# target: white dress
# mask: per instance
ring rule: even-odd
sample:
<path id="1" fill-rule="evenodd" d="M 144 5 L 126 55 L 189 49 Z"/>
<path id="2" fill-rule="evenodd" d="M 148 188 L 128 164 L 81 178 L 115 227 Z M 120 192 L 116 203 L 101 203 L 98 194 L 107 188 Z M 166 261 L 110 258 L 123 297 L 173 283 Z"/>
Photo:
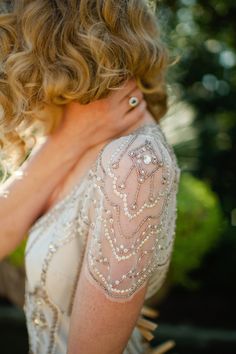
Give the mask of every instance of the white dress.
<path id="1" fill-rule="evenodd" d="M 124 136 L 113 140 L 103 147 L 91 167 L 68 195 L 58 202 L 45 214 L 38 219 L 29 230 L 25 253 L 25 265 L 26 273 L 24 310 L 26 317 L 30 348 L 28 353 L 39 354 L 66 354 L 70 318 L 76 286 L 79 278 L 82 262 L 86 262 L 87 279 L 111 301 L 124 302 L 128 301 L 148 282 L 148 289 L 146 293 L 145 300 L 154 295 L 162 285 L 170 263 L 175 235 L 176 213 L 176 201 L 180 172 L 173 150 L 168 144 L 158 123 L 149 123 Z M 136 325 L 123 353 L 128 354 L 146 353 L 147 343 Z M 88 253 L 84 252 L 88 244 Z"/>

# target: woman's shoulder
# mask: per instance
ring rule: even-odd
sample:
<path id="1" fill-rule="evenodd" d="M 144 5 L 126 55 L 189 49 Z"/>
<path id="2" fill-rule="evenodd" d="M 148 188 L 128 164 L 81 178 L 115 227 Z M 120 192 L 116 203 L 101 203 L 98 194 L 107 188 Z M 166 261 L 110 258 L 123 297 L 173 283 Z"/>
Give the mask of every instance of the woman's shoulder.
<path id="1" fill-rule="evenodd" d="M 121 302 L 130 300 L 146 281 L 157 271 L 158 280 L 162 279 L 168 267 L 173 241 L 173 230 L 176 213 L 176 198 L 178 175 L 174 159 L 169 146 L 158 124 L 147 124 L 117 139 L 112 140 L 104 147 L 98 160 L 97 168 L 93 181 L 93 202 L 96 207 L 92 207 L 90 216 L 93 223 L 94 237 L 89 238 L 87 266 L 89 278 L 99 284 L 109 299 Z M 106 269 L 109 269 L 109 277 L 106 277 Z M 160 281 L 154 285 L 160 287 Z"/>
<path id="2" fill-rule="evenodd" d="M 166 166 L 175 168 L 179 170 L 176 157 L 172 146 L 168 142 L 164 133 L 160 126 L 157 122 L 149 122 L 126 134 L 112 140 L 105 145 L 100 152 L 100 162 L 105 170 L 110 167 L 115 168 L 121 166 L 125 169 L 129 168 L 130 163 L 138 169 L 138 170 L 153 166 Z"/>
<path id="3" fill-rule="evenodd" d="M 101 180 L 105 183 L 104 186 L 112 182 L 114 185 L 119 183 L 122 190 L 124 184 L 128 195 L 135 186 L 139 189 L 143 186 L 147 185 L 154 186 L 156 180 L 163 181 L 160 183 L 166 183 L 171 188 L 179 183 L 180 171 L 173 149 L 169 144 L 163 132 L 158 123 L 148 123 L 121 137 L 114 139 L 105 145 L 100 152 L 96 166 L 96 176 L 97 180 Z"/>

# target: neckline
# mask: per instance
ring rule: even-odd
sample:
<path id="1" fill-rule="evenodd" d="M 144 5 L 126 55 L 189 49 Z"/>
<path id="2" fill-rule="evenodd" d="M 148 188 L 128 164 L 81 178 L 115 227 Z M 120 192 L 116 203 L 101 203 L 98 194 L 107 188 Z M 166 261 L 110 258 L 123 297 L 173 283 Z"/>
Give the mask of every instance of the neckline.
<path id="1" fill-rule="evenodd" d="M 113 141 L 123 137 L 126 137 L 134 135 L 134 134 L 139 132 L 139 131 L 149 127 L 152 127 L 160 129 L 160 126 L 158 122 L 151 122 L 143 125 L 137 128 L 131 132 L 109 141 L 103 146 L 96 156 L 94 161 L 92 163 L 88 169 L 83 175 L 79 182 L 77 182 L 65 196 L 60 199 L 42 215 L 36 219 L 36 220 L 30 227 L 28 231 L 28 235 L 32 232 L 37 228 L 57 210 L 62 205 L 67 202 L 77 189 L 79 189 L 83 184 L 86 180 L 86 178 L 94 167 L 95 167 L 98 161 L 100 156 L 105 148 Z"/>

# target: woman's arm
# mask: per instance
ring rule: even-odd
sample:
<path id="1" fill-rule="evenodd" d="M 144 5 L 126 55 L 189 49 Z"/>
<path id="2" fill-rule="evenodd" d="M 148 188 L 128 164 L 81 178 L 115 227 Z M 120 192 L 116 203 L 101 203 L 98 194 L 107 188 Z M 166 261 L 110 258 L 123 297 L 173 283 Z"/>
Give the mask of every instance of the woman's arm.
<path id="1" fill-rule="evenodd" d="M 157 271 L 161 282 L 167 271 L 173 243 L 173 237 L 166 227 L 175 208 L 175 166 L 171 156 L 161 140 L 155 137 L 144 134 L 138 134 L 129 140 L 125 137 L 113 141 L 106 146 L 101 155 L 94 176 L 94 191 L 89 212 L 90 225 L 87 238 L 85 252 L 75 294 L 71 317 L 67 354 L 122 354 L 125 348 L 137 321 L 147 291 L 149 278 Z M 117 155 L 117 148 L 121 149 Z"/>
<path id="2" fill-rule="evenodd" d="M 0 188 L 1 195 L 0 199 L 0 260 L 16 248 L 26 235 L 27 231 L 36 218 L 41 214 L 44 206 L 50 195 L 59 183 L 69 172 L 87 149 L 94 145 L 118 134 L 142 118 L 145 107 L 145 101 L 142 101 L 142 93 L 138 90 L 134 80 L 130 80 L 122 89 L 113 93 L 106 99 L 96 101 L 86 105 L 80 105 L 77 103 L 70 104 L 65 110 L 61 125 L 53 134 L 49 136 L 42 146 L 33 153 L 31 157 L 27 160 L 17 172 L 23 174 L 21 180 L 13 176 L 5 183 Z M 142 102 L 139 106 L 131 111 L 128 105 L 128 95 L 135 94 Z"/>
<path id="3" fill-rule="evenodd" d="M 85 262 L 82 267 L 78 285 L 73 306 L 73 311 L 70 324 L 70 333 L 67 354 L 122 354 L 125 348 L 139 317 L 141 309 L 143 305 L 147 289 L 148 283 L 143 286 L 131 300 L 123 303 L 119 303 L 108 299 L 97 286 L 92 285 L 87 276 L 86 277 Z"/>
<path id="4" fill-rule="evenodd" d="M 43 144 L 22 166 L 17 172 L 23 174 L 22 178 L 10 177 L 1 189 L 2 195 L 0 198 L 0 260 L 9 254 L 22 240 L 33 221 L 40 215 L 45 202 L 52 192 L 55 187 L 74 165 L 74 159 L 70 153 L 69 146 L 65 141 L 63 145 L 58 135 L 49 136 Z M 76 150 L 78 159 L 83 154 L 86 144 L 82 137 L 77 136 L 81 143 L 81 148 Z"/>

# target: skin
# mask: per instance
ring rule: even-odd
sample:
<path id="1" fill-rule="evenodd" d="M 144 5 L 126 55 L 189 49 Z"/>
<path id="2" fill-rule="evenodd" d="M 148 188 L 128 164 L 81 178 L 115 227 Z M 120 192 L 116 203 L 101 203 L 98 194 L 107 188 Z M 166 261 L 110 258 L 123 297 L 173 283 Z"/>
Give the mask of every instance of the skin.
<path id="1" fill-rule="evenodd" d="M 131 300 L 125 303 L 119 303 L 110 301 L 101 291 L 90 283 L 86 275 L 85 260 L 87 255 L 85 255 L 82 262 L 81 272 L 78 281 L 71 315 L 68 342 L 68 349 L 67 354 L 122 354 L 138 319 L 144 300 L 148 285 L 147 282 L 135 295 Z M 67 180 L 62 191 L 62 195 L 66 194 L 88 169 L 89 161 L 94 160 L 102 145 L 89 151 L 81 160 Z M 151 114 L 146 109 L 142 118 L 134 125 L 130 128 L 126 130 L 126 134 L 146 123 L 155 122 Z M 52 204 L 58 199 L 56 198 Z M 89 238 L 87 243 L 89 245 Z"/>
<path id="2" fill-rule="evenodd" d="M 115 137 L 128 133 L 146 123 L 155 121 L 148 111 L 142 93 L 138 90 L 134 80 L 130 80 L 122 89 L 114 93 L 109 98 L 83 106 L 73 102 L 65 107 L 60 125 L 41 148 L 23 166 L 21 170 L 27 174 L 21 179 L 10 179 L 4 188 L 9 191 L 8 198 L 0 198 L 0 259 L 5 257 L 17 247 L 23 239 L 28 229 L 38 217 L 47 212 L 56 203 L 65 196 L 80 179 L 95 159 L 102 146 Z M 70 325 L 67 354 L 121 354 L 125 347 L 137 320 L 143 303 L 147 288 L 147 284 L 137 292 L 131 301 L 124 303 L 110 302 L 100 290 L 91 285 L 85 274 L 85 266 L 83 262 L 76 290 Z M 127 98 L 132 95 L 137 95 L 141 102 L 135 109 L 130 109 Z"/>
<path id="3" fill-rule="evenodd" d="M 85 272 L 85 263 L 83 262 L 81 271 L 77 286 L 70 322 L 70 325 L 67 354 L 122 354 L 136 323 L 142 307 L 147 289 L 147 284 L 142 288 L 140 288 L 133 298 L 129 301 L 124 303 L 113 302 L 106 298 L 103 293 L 89 282 Z"/>
<path id="4" fill-rule="evenodd" d="M 45 213 L 52 201 L 57 202 L 55 197 L 62 185 L 66 186 L 66 181 L 85 153 L 99 146 L 108 140 L 122 133 L 134 125 L 143 118 L 146 106 L 141 91 L 137 88 L 135 80 L 131 80 L 118 90 L 114 91 L 108 98 L 91 103 L 87 105 L 81 105 L 73 101 L 65 107 L 60 123 L 53 133 L 47 138 L 45 143 L 34 151 L 32 155 L 22 166 L 19 170 L 25 174 L 22 179 L 18 179 L 14 175 L 1 185 L 0 192 L 7 191 L 8 195 L 6 199 L 3 195 L 0 199 L 0 260 L 10 254 L 22 241 L 25 237 L 29 228 L 39 216 Z M 128 97 L 133 94 L 137 95 L 142 103 L 131 111 L 128 103 Z"/>

